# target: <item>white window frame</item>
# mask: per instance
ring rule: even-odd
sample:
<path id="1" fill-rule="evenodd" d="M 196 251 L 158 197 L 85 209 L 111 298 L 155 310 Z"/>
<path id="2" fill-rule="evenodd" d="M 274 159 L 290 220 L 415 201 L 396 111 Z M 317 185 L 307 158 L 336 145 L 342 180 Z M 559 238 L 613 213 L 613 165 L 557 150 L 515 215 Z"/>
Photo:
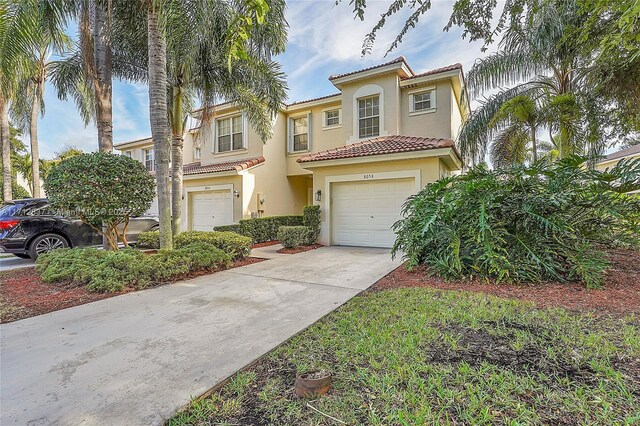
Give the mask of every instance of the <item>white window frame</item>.
<path id="1" fill-rule="evenodd" d="M 380 108 L 380 97 L 377 93 L 372 95 L 366 96 L 358 98 L 356 106 L 357 114 L 357 120 L 358 126 L 356 131 L 359 139 L 368 139 L 372 138 L 379 137 L 381 132 L 381 125 L 380 118 L 381 120 Z M 362 117 L 359 115 L 360 111 L 359 105 L 361 101 L 368 99 L 376 99 L 377 97 L 378 106 L 377 104 L 378 113 L 373 115 L 367 116 Z M 373 135 L 362 136 L 360 133 L 360 122 L 363 120 L 372 119 L 374 118 L 378 118 L 378 130 L 377 134 Z"/>
<path id="2" fill-rule="evenodd" d="M 214 153 L 219 154 L 228 154 L 248 149 L 247 148 L 247 135 L 246 114 L 243 113 L 239 114 L 236 113 L 218 117 L 215 120 L 213 132 L 214 140 L 213 146 L 214 148 Z M 224 151 L 219 151 L 219 122 L 223 121 L 226 120 L 231 120 L 230 127 L 231 131 L 230 150 Z M 240 117 L 241 121 L 242 131 L 242 148 L 233 149 L 233 119 L 239 117 Z"/>
<path id="3" fill-rule="evenodd" d="M 382 86 L 375 84 L 367 84 L 357 89 L 352 98 L 352 107 L 353 111 L 352 116 L 352 134 L 347 142 L 349 144 L 355 143 L 371 138 L 359 138 L 359 115 L 358 100 L 364 98 L 377 95 L 379 98 L 379 137 L 388 135 L 385 119 L 385 101 L 384 90 Z"/>
<path id="4" fill-rule="evenodd" d="M 409 93 L 409 112 L 410 116 L 436 112 L 437 107 L 436 100 L 436 89 L 435 85 L 430 87 L 422 88 L 410 91 Z M 430 100 L 431 104 L 430 108 L 418 110 L 415 110 L 414 105 L 415 107 L 414 96 L 417 95 L 425 93 L 430 93 Z"/>
<path id="5" fill-rule="evenodd" d="M 153 148 L 146 148 L 148 149 L 143 149 L 143 156 L 145 168 L 149 171 L 155 171 L 155 153 Z M 151 165 L 150 169 L 147 163 L 148 161 L 151 161 L 150 165 Z M 150 160 L 147 157 L 150 152 L 151 156 Z"/>
<path id="6" fill-rule="evenodd" d="M 202 158 L 202 151 L 201 147 L 195 147 L 194 150 L 194 159 L 198 159 L 198 160 Z"/>
<path id="7" fill-rule="evenodd" d="M 312 116 L 310 111 L 306 111 L 306 112 L 293 115 L 288 118 L 288 152 L 291 154 L 303 153 L 311 151 L 312 141 Z M 294 133 L 295 129 L 294 122 L 296 119 L 305 118 L 306 116 L 307 122 L 307 148 L 302 150 L 294 150 Z"/>
<path id="8" fill-rule="evenodd" d="M 323 122 L 322 130 L 328 130 L 338 128 L 342 126 L 342 108 L 338 107 L 332 107 L 330 108 L 326 108 L 322 110 L 322 119 L 323 117 L 322 124 Z M 338 124 L 334 124 L 330 125 L 327 123 L 328 119 L 328 113 L 333 112 L 338 111 Z"/>
<path id="9" fill-rule="evenodd" d="M 128 158 L 133 158 L 133 152 L 132 150 L 129 150 L 125 151 L 125 156 L 130 157 Z"/>

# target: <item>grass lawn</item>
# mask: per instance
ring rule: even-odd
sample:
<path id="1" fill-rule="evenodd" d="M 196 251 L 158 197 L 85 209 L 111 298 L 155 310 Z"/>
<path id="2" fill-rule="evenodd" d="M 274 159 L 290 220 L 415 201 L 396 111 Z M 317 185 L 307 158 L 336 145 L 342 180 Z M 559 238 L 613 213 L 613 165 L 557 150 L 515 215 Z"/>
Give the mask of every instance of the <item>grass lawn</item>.
<path id="1" fill-rule="evenodd" d="M 188 409 L 169 420 L 171 425 L 240 424 L 334 425 L 340 423 L 311 409 L 307 404 L 347 424 L 392 425 L 457 424 L 640 424 L 640 319 L 634 316 L 621 317 L 575 314 L 560 308 L 538 309 L 529 303 L 482 294 L 417 288 L 364 293 L 268 355 L 252 367 L 235 375 L 228 383 L 207 398 L 193 401 Z M 313 369 L 326 369 L 334 374 L 334 387 L 328 394 L 314 401 L 298 399 L 292 392 L 296 371 L 305 372 Z"/>

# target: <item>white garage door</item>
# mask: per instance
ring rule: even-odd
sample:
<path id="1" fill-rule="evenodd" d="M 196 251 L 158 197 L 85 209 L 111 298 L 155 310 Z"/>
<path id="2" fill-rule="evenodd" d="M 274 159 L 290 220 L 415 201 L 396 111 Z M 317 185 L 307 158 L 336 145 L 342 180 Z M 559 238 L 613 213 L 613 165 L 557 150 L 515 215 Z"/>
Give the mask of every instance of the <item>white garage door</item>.
<path id="1" fill-rule="evenodd" d="M 211 231 L 214 226 L 233 224 L 233 209 L 231 190 L 217 190 L 215 191 L 193 192 L 190 194 L 191 202 L 191 230 L 198 231 Z"/>
<path id="2" fill-rule="evenodd" d="M 334 183 L 332 187 L 332 243 L 336 245 L 366 246 L 373 247 L 391 247 L 395 239 L 395 235 L 391 229 L 392 224 L 399 219 L 402 206 L 406 199 L 415 192 L 415 178 L 397 179 Z"/>

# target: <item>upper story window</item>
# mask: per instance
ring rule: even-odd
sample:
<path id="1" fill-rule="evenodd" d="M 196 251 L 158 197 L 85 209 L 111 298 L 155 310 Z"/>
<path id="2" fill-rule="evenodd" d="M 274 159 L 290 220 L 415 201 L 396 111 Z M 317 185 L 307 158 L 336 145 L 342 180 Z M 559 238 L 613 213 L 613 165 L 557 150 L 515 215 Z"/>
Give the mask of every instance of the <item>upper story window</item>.
<path id="1" fill-rule="evenodd" d="M 197 159 L 201 159 L 201 148 L 197 147 L 194 150 L 194 158 Z"/>
<path id="2" fill-rule="evenodd" d="M 146 169 L 150 171 L 154 171 L 154 153 L 153 149 L 144 149 L 144 157 L 145 165 Z"/>
<path id="3" fill-rule="evenodd" d="M 328 110 L 324 111 L 324 127 L 332 127 L 339 126 L 341 123 L 341 110 L 339 109 L 330 109 L 332 110 Z"/>
<path id="4" fill-rule="evenodd" d="M 217 120 L 217 152 L 228 152 L 234 150 L 239 150 L 244 148 L 243 125 L 243 119 L 241 115 Z"/>
<path id="5" fill-rule="evenodd" d="M 358 134 L 360 139 L 379 136 L 380 132 L 380 114 L 379 95 L 376 95 L 358 99 L 358 126 L 359 132 Z"/>
<path id="6" fill-rule="evenodd" d="M 128 158 L 132 158 L 132 151 L 130 150 L 125 152 L 125 156 L 130 157 Z"/>
<path id="7" fill-rule="evenodd" d="M 293 152 L 308 151 L 310 146 L 310 113 L 306 114 L 307 115 L 289 118 L 289 152 Z"/>
<path id="8" fill-rule="evenodd" d="M 434 111 L 436 106 L 436 93 L 435 88 L 430 88 L 417 91 L 411 92 L 409 96 L 409 108 L 411 113 L 415 113 L 428 112 Z"/>

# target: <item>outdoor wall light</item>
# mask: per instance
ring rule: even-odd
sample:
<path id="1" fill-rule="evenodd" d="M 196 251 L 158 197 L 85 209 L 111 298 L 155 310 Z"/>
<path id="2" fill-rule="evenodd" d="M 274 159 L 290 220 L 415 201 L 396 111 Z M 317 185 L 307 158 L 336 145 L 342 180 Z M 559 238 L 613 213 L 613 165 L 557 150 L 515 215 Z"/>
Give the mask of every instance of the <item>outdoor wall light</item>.
<path id="1" fill-rule="evenodd" d="M 322 192 L 321 190 L 317 190 L 315 194 L 315 201 L 321 201 L 322 196 Z"/>
<path id="2" fill-rule="evenodd" d="M 235 190 L 233 190 L 233 193 L 234 197 L 239 198 L 240 196 L 239 191 Z"/>

